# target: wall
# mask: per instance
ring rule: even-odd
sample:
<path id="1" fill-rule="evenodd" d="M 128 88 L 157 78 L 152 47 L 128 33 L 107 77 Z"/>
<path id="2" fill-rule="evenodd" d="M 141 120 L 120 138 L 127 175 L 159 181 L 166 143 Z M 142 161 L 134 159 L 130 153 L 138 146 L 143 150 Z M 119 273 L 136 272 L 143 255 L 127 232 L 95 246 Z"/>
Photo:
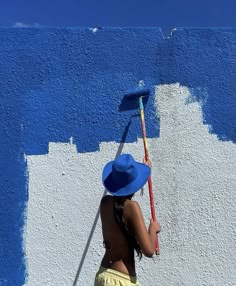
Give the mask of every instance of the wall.
<path id="1" fill-rule="evenodd" d="M 151 95 L 145 104 L 148 140 L 153 167 L 153 180 L 157 213 L 162 226 L 160 237 L 161 255 L 153 260 L 144 259 L 136 265 L 141 285 L 235 285 L 236 277 L 234 269 L 236 264 L 235 242 L 236 132 L 235 64 L 236 48 L 235 28 L 197 29 L 176 29 L 169 38 L 164 38 L 159 28 L 49 29 L 35 29 L 0 29 L 0 64 L 1 82 L 0 113 L 1 167 L 0 182 L 1 186 L 0 199 L 0 285 L 18 286 L 57 285 L 93 285 L 93 280 L 103 253 L 98 206 L 104 190 L 101 184 L 101 171 L 104 164 L 122 152 L 131 152 L 137 160 L 142 161 L 143 153 L 140 125 L 137 109 L 123 100 L 125 93 L 138 88 L 150 88 Z M 150 216 L 147 187 L 144 196 L 135 195 L 141 205 L 147 224 Z"/>

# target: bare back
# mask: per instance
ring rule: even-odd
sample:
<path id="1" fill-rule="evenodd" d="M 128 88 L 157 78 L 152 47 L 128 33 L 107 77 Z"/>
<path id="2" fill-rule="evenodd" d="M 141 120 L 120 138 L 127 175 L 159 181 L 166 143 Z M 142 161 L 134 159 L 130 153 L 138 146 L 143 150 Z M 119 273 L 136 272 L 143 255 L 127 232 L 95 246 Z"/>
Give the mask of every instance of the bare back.
<path id="1" fill-rule="evenodd" d="M 102 228 L 104 243 L 106 250 L 105 254 L 102 261 L 101 266 L 108 268 L 110 268 L 131 276 L 136 276 L 135 270 L 134 255 L 134 249 L 130 249 L 127 239 L 120 229 L 116 222 L 114 213 L 113 209 L 114 197 L 110 196 L 105 196 L 101 201 L 100 212 L 101 214 Z M 126 221 L 125 214 L 125 210 L 130 202 L 128 199 L 124 204 L 124 221 Z"/>

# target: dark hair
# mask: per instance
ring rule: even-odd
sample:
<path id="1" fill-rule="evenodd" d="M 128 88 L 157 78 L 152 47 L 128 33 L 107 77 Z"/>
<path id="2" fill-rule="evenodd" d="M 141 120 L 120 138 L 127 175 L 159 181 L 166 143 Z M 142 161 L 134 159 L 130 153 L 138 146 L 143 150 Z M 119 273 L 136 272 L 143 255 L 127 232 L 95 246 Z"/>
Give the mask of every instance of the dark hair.
<path id="1" fill-rule="evenodd" d="M 124 203 L 127 199 L 131 199 L 133 195 L 132 193 L 132 195 L 123 197 L 115 197 L 115 199 L 113 203 L 113 205 L 115 220 L 119 227 L 122 232 L 126 238 L 128 242 L 128 246 L 130 250 L 133 254 L 133 249 L 135 249 L 136 253 L 140 260 L 141 260 L 142 256 L 142 252 L 140 246 L 136 240 L 133 234 L 129 232 L 123 218 L 123 211 Z"/>

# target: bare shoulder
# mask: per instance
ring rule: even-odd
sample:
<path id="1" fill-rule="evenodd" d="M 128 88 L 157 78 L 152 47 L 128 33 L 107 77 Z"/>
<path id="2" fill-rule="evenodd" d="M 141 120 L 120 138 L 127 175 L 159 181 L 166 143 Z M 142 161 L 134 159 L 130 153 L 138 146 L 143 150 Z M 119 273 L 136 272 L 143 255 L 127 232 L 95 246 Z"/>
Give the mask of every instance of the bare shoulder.
<path id="1" fill-rule="evenodd" d="M 124 213 L 125 217 L 130 218 L 128 217 L 132 217 L 132 218 L 141 214 L 141 209 L 139 203 L 135 201 L 129 200 L 127 200 L 124 205 Z"/>
<path id="2" fill-rule="evenodd" d="M 133 209 L 140 209 L 139 203 L 136 201 L 130 200 L 126 200 L 125 203 L 124 207 L 126 208 Z"/>

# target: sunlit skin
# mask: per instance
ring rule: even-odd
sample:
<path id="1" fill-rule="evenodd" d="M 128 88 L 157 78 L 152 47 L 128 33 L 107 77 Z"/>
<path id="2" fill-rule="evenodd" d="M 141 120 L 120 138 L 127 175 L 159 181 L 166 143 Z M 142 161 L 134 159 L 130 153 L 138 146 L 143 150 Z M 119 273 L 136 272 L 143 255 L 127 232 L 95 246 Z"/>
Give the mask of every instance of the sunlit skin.
<path id="1" fill-rule="evenodd" d="M 113 204 L 115 197 L 107 195 L 102 198 L 100 206 L 100 210 L 102 225 L 102 230 L 104 242 L 104 246 L 106 249 L 105 254 L 101 262 L 101 266 L 112 269 L 131 276 L 136 276 L 135 265 L 133 258 L 135 254 L 133 248 L 132 253 L 129 249 L 127 239 L 121 231 L 115 220 L 113 209 Z M 150 220 L 149 228 L 147 229 L 145 225 L 141 209 L 138 203 L 129 197 L 127 197 L 124 203 L 123 214 L 123 219 L 129 232 L 133 234 L 140 246 L 142 253 L 147 257 L 152 257 L 155 251 L 155 245 L 156 233 L 160 232 L 160 224 L 156 221 Z"/>

